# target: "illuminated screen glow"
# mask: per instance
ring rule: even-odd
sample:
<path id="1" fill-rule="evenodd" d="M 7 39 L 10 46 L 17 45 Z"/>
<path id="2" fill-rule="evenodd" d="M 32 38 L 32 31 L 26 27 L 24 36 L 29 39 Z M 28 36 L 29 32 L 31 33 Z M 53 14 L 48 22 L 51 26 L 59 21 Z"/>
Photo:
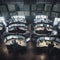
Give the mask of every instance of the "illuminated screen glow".
<path id="1" fill-rule="evenodd" d="M 36 19 L 38 18 L 45 19 L 43 18 L 48 18 L 48 16 L 44 15 L 38 15 L 37 14 Z"/>
<path id="2" fill-rule="evenodd" d="M 19 22 L 17 21 L 22 22 L 26 23 L 25 16 L 13 16 L 11 17 L 13 22 Z"/>
<path id="3" fill-rule="evenodd" d="M 3 23 L 6 27 L 7 25 L 5 21 L 5 18 L 4 17 L 0 17 L 0 23 Z"/>
<path id="4" fill-rule="evenodd" d="M 57 25 L 58 23 L 59 21 L 60 23 L 60 18 L 55 18 L 54 23 L 53 25 Z"/>
<path id="5" fill-rule="evenodd" d="M 35 19 L 34 20 L 35 23 L 42 22 L 40 21 L 47 22 L 48 22 L 48 16 L 44 15 L 36 15 Z"/>
<path id="6" fill-rule="evenodd" d="M 17 17 L 21 18 L 24 18 L 25 20 L 25 16 L 12 16 L 12 18 L 19 18 Z"/>

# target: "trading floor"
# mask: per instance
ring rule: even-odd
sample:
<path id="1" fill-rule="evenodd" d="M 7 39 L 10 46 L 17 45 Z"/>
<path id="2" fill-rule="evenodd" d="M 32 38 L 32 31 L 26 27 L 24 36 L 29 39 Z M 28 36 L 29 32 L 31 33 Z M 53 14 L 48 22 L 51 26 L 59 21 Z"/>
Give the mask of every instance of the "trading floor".
<path id="1" fill-rule="evenodd" d="M 10 22 L 7 22 L 3 21 L 5 22 L 0 22 L 0 33 L 1 31 L 0 36 L 1 36 L 0 39 L 0 58 L 3 60 L 5 59 L 10 60 L 8 59 L 15 60 L 25 60 L 23 59 L 28 60 L 60 60 L 60 39 L 59 35 L 60 37 L 59 29 L 60 31 L 59 27 L 60 23 L 57 24 L 59 25 L 53 26 L 52 22 L 53 24 L 53 22 L 48 19 L 48 16 L 42 15 L 37 15 L 33 21 L 31 20 L 32 21 L 28 21 L 28 18 L 26 21 L 25 16 L 12 16 L 10 20 Z M 4 20 L 3 17 L 0 17 L 1 20 Z"/>

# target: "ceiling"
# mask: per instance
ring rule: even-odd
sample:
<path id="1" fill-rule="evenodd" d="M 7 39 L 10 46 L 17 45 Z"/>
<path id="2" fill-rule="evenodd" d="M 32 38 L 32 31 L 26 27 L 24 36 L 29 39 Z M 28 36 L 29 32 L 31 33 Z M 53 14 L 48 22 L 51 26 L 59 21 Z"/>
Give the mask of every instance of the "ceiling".
<path id="1" fill-rule="evenodd" d="M 18 2 L 25 1 L 23 2 L 28 3 L 33 2 L 33 3 L 37 1 L 37 0 L 0 0 L 0 3 L 11 2 Z M 59 3 L 60 3 L 60 0 L 38 0 L 40 2 L 45 2 L 56 3 L 54 2 Z"/>

